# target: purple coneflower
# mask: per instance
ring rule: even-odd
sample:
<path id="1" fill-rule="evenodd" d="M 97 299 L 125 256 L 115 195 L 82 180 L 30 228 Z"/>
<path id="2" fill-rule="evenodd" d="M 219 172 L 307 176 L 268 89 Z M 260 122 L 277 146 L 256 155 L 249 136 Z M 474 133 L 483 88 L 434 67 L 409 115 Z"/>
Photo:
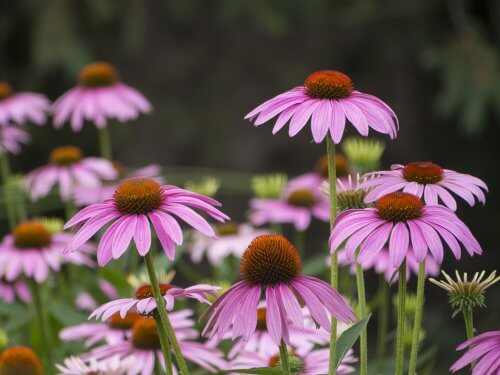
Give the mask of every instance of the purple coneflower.
<path id="1" fill-rule="evenodd" d="M 240 258 L 246 249 L 248 245 L 256 236 L 268 234 L 268 230 L 257 229 L 248 224 L 225 223 L 216 225 L 215 228 L 217 239 L 205 236 L 198 232 L 192 233 L 192 244 L 189 249 L 192 261 L 196 263 L 200 263 L 205 253 L 209 262 L 214 266 L 221 266 L 225 259 L 231 255 Z"/>
<path id="2" fill-rule="evenodd" d="M 454 211 L 457 209 L 457 204 L 454 198 L 450 192 L 454 193 L 466 201 L 470 206 L 474 205 L 476 199 L 484 204 L 486 199 L 483 190 L 488 191 L 487 185 L 480 179 L 470 175 L 460 173 L 447 169 L 443 169 L 439 166 L 430 162 L 414 162 L 405 166 L 398 164 L 392 166 L 390 171 L 379 171 L 369 174 L 377 177 L 362 184 L 362 187 L 373 188 L 366 196 L 366 201 L 371 202 L 389 193 L 402 190 L 404 192 L 410 193 L 424 199 L 426 205 L 438 205 L 440 200 L 449 208 Z"/>
<path id="3" fill-rule="evenodd" d="M 249 218 L 252 224 L 257 225 L 262 225 L 268 223 L 278 224 L 293 223 L 296 229 L 301 232 L 307 229 L 311 222 L 311 218 L 315 217 L 323 221 L 328 221 L 330 216 L 329 203 L 326 197 L 320 192 L 318 181 L 313 178 L 301 178 L 290 180 L 284 190 L 280 199 L 265 199 L 255 198 L 250 201 L 251 212 Z"/>
<path id="4" fill-rule="evenodd" d="M 122 375 L 126 374 L 131 365 L 131 361 L 121 361 L 118 356 L 103 361 L 99 361 L 95 359 L 92 359 L 85 361 L 78 357 L 72 357 L 66 358 L 62 364 L 56 364 L 56 368 L 59 370 L 58 375 L 93 375 L 91 374 L 100 375 Z"/>
<path id="5" fill-rule="evenodd" d="M 118 74 L 113 66 L 104 62 L 97 62 L 85 66 L 80 73 L 78 85 L 67 92 L 54 103 L 52 109 L 54 113 L 54 126 L 59 129 L 68 120 L 74 132 L 80 131 L 85 120 L 91 121 L 100 129 L 106 127 L 107 119 L 116 119 L 121 122 L 125 122 L 137 118 L 140 113 L 149 113 L 152 108 L 150 103 L 141 93 L 129 86 L 119 81 Z"/>
<path id="6" fill-rule="evenodd" d="M 47 111 L 50 104 L 48 99 L 44 95 L 30 92 L 15 92 L 10 84 L 4 81 L 0 81 L 0 126 L 4 126 L 13 123 L 18 125 L 22 125 L 29 121 L 37 125 L 45 125 L 47 115 Z"/>
<path id="7" fill-rule="evenodd" d="M 93 311 L 89 318 L 94 318 L 106 320 L 115 313 L 119 313 L 123 317 L 130 311 L 137 312 L 142 315 L 151 315 L 153 311 L 157 308 L 151 285 L 142 285 L 136 291 L 133 297 L 120 299 L 109 302 L 99 307 Z M 210 304 L 208 296 L 216 297 L 216 291 L 221 288 L 202 284 L 189 287 L 184 289 L 176 287 L 166 283 L 160 283 L 159 288 L 165 302 L 166 310 L 171 311 L 174 307 L 175 299 L 184 299 L 189 298 L 197 300 L 198 302 Z"/>
<path id="8" fill-rule="evenodd" d="M 453 373 L 472 363 L 474 363 L 472 371 L 472 375 L 497 375 L 500 371 L 500 331 L 491 331 L 479 335 L 461 344 L 457 348 L 457 350 L 462 350 L 466 348 L 469 348 L 465 354 L 457 361 L 452 366 L 449 370 Z"/>
<path id="9" fill-rule="evenodd" d="M 218 342 L 223 339 L 226 333 L 231 329 L 233 338 L 240 337 L 244 340 L 249 340 L 257 329 L 259 303 L 262 297 L 266 302 L 266 327 L 275 344 L 280 345 L 282 341 L 289 342 L 289 326 L 294 326 L 300 329 L 304 329 L 304 317 L 300 306 L 299 299 L 305 304 L 315 322 L 326 330 L 330 330 L 330 323 L 327 312 L 343 322 L 356 320 L 354 314 L 341 295 L 326 283 L 316 278 L 301 275 L 302 264 L 300 257 L 292 244 L 280 235 L 263 235 L 254 239 L 243 255 L 240 271 L 243 280 L 234 285 L 218 298 L 204 314 L 209 319 L 202 334 Z"/>
<path id="10" fill-rule="evenodd" d="M 72 237 L 66 233 L 51 233 L 46 226 L 39 222 L 35 221 L 26 221 L 16 226 L 11 234 L 5 236 L 0 245 L 0 276 L 4 276 L 6 280 L 11 281 L 16 279 L 21 275 L 32 278 L 40 283 L 47 279 L 50 268 L 54 271 L 59 271 L 62 263 L 66 262 L 93 267 L 95 265 L 89 256 L 95 252 L 95 247 L 87 243 L 83 243 L 79 246 L 78 251 L 68 256 L 63 256 L 62 251 L 70 242 Z"/>
<path id="11" fill-rule="evenodd" d="M 417 196 L 402 192 L 394 192 L 379 198 L 373 208 L 347 210 L 338 215 L 330 239 L 330 247 L 332 253 L 338 249 L 343 242 L 347 240 L 345 247 L 348 256 L 352 258 L 357 248 L 360 247 L 358 262 L 362 264 L 378 254 L 387 243 L 392 267 L 399 268 L 411 248 L 418 263 L 422 262 L 429 250 L 437 264 L 441 264 L 443 259 L 443 245 L 442 240 L 449 246 L 457 260 L 462 256 L 460 242 L 471 256 L 482 253 L 481 247 L 465 224 L 449 209 L 443 206 L 425 206 Z"/>
<path id="12" fill-rule="evenodd" d="M 396 137 L 398 128 L 397 117 L 391 108 L 377 97 L 356 91 L 350 78 L 346 75 L 337 71 L 323 70 L 311 74 L 305 81 L 303 86 L 296 87 L 265 102 L 246 115 L 245 119 L 254 121 L 255 126 L 259 126 L 279 115 L 273 129 L 273 135 L 281 129 L 290 121 L 289 136 L 294 136 L 302 130 L 311 118 L 311 130 L 315 142 L 320 143 L 324 140 L 328 132 L 335 143 L 339 143 L 343 137 L 346 119 L 347 118 L 362 136 L 367 136 L 370 128 L 378 132 L 389 135 L 391 139 Z"/>
<path id="13" fill-rule="evenodd" d="M 4 375 L 17 374 L 43 375 L 44 371 L 40 361 L 32 349 L 21 346 L 15 346 L 4 350 L 0 356 L 0 374 Z"/>
<path id="14" fill-rule="evenodd" d="M 26 187 L 32 200 L 37 200 L 49 194 L 53 187 L 57 185 L 59 189 L 60 196 L 63 201 L 67 201 L 71 199 L 77 186 L 93 187 L 102 184 L 102 180 L 111 180 L 117 177 L 116 171 L 113 167 L 112 163 L 105 159 L 94 157 L 84 157 L 80 149 L 73 146 L 63 146 L 55 149 L 51 152 L 50 157 L 49 164 L 38 168 L 28 174 L 25 180 Z"/>
<path id="15" fill-rule="evenodd" d="M 165 364 L 160 345 L 156 323 L 154 319 L 150 318 L 141 318 L 134 323 L 130 338 L 119 343 L 113 344 L 106 344 L 95 348 L 82 358 L 93 358 L 100 360 L 111 358 L 117 356 L 124 361 L 130 361 L 132 364 L 126 374 L 134 375 L 138 374 L 145 375 L 152 375 L 157 362 L 165 372 Z M 215 372 L 219 369 L 225 369 L 228 365 L 223 358 L 223 354 L 219 350 L 197 342 L 181 340 L 179 342 L 183 357 L 209 372 Z"/>
<path id="16" fill-rule="evenodd" d="M 25 280 L 19 280 L 9 281 L 4 277 L 0 277 L 0 300 L 10 304 L 15 301 L 16 297 L 28 304 L 31 300 L 31 295 L 28 287 Z"/>
<path id="17" fill-rule="evenodd" d="M 30 137 L 28 133 L 24 131 L 24 129 L 20 127 L 12 125 L 6 125 L 4 126 L 0 126 L 0 155 L 6 152 L 10 153 L 15 155 L 20 153 L 21 149 L 21 145 L 26 144 L 30 141 Z"/>
<path id="18" fill-rule="evenodd" d="M 194 211 L 191 207 L 199 209 L 221 223 L 230 218 L 214 207 L 222 205 L 213 199 L 170 185 L 161 186 L 155 180 L 137 178 L 124 181 L 116 190 L 112 198 L 101 203 L 91 205 L 83 209 L 65 224 L 65 229 L 80 225 L 71 243 L 67 247 L 64 253 L 69 253 L 77 249 L 107 224 L 112 222 L 99 243 L 97 254 L 99 266 L 105 266 L 112 258 L 117 259 L 126 251 L 133 237 L 138 253 L 143 256 L 150 251 L 152 237 L 150 225 L 151 223 L 168 258 L 173 260 L 175 253 L 175 244 L 180 245 L 183 240 L 182 230 L 176 219 L 170 215 L 175 215 L 183 220 L 195 229 L 208 236 L 215 237 L 215 232 L 204 218 Z"/>

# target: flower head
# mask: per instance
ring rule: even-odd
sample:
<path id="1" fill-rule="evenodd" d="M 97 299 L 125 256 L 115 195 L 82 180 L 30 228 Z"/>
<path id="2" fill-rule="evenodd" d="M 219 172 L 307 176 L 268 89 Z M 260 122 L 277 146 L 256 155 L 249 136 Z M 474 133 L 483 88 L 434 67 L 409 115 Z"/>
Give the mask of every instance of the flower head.
<path id="1" fill-rule="evenodd" d="M 456 280 L 453 280 L 446 272 L 441 271 L 446 280 L 439 281 L 431 278 L 429 281 L 447 291 L 449 296 L 449 301 L 453 310 L 453 316 L 465 310 L 471 310 L 478 307 L 485 307 L 485 291 L 500 280 L 500 276 L 496 276 L 496 271 L 493 271 L 488 277 L 484 278 L 486 271 L 476 272 L 471 280 L 468 280 L 467 272 L 461 277 L 458 271 L 455 270 Z"/>
<path id="2" fill-rule="evenodd" d="M 99 128 L 105 128 L 108 119 L 117 119 L 120 123 L 135 119 L 142 113 L 149 113 L 152 108 L 148 100 L 136 90 L 120 81 L 116 70 L 111 64 L 104 62 L 95 62 L 84 67 L 80 73 L 77 86 L 71 89 L 62 96 L 53 104 L 52 109 L 54 116 L 54 126 L 58 128 L 62 127 L 66 121 L 69 121 L 74 132 L 80 131 L 85 120 L 91 121 Z"/>
<path id="3" fill-rule="evenodd" d="M 329 132 L 334 142 L 339 143 L 342 139 L 347 118 L 362 136 L 367 136 L 370 127 L 380 133 L 388 134 L 391 138 L 395 138 L 398 130 L 397 117 L 390 107 L 377 97 L 356 91 L 350 78 L 344 74 L 334 70 L 323 70 L 311 74 L 305 81 L 303 86 L 296 87 L 265 102 L 246 115 L 244 118 L 254 122 L 255 126 L 259 126 L 279 115 L 273 130 L 274 135 L 290 121 L 289 135 L 294 136 L 302 130 L 311 118 L 311 130 L 315 143 L 321 143 Z"/>
<path id="4" fill-rule="evenodd" d="M 255 198 L 250 201 L 250 222 L 255 225 L 262 225 L 268 223 L 293 223 L 297 230 L 303 231 L 309 227 L 311 220 L 313 216 L 323 221 L 328 221 L 329 217 L 329 203 L 325 196 L 320 192 L 317 179 L 300 178 L 290 180 L 288 184 L 284 189 L 279 199 L 261 199 Z"/>
<path id="5" fill-rule="evenodd" d="M 82 243 L 77 252 L 67 256 L 62 256 L 62 251 L 71 241 L 71 235 L 64 233 L 51 233 L 47 227 L 40 222 L 36 221 L 26 221 L 17 225 L 10 235 L 5 236 L 0 245 L 0 275 L 10 282 L 22 275 L 33 278 L 38 282 L 43 282 L 49 275 L 49 270 L 59 271 L 61 264 L 67 262 L 75 264 L 83 264 L 92 267 L 95 265 L 90 256 L 95 250 L 94 246 L 85 242 Z"/>
<path id="6" fill-rule="evenodd" d="M 84 157 L 80 149 L 74 146 L 63 146 L 55 149 L 50 153 L 49 164 L 38 168 L 28 174 L 25 179 L 25 185 L 29 193 L 32 200 L 37 200 L 49 194 L 54 186 L 58 186 L 61 199 L 65 201 L 71 200 L 75 190 L 78 186 L 89 187 L 93 187 L 101 185 L 103 180 L 111 180 L 117 177 L 116 171 L 113 167 L 112 163 L 105 159 L 94 157 Z"/>
<path id="7" fill-rule="evenodd" d="M 136 178 L 123 181 L 116 190 L 112 198 L 101 203 L 88 206 L 78 213 L 65 225 L 65 229 L 80 225 L 78 232 L 64 252 L 69 253 L 75 250 L 107 224 L 112 223 L 102 237 L 97 251 L 98 263 L 102 266 L 108 263 L 112 258 L 117 259 L 125 252 L 133 238 L 140 256 L 144 256 L 150 250 L 152 238 L 150 225 L 152 225 L 168 258 L 173 260 L 175 253 L 175 244 L 180 245 L 183 241 L 183 235 L 179 224 L 172 214 L 180 218 L 191 226 L 205 235 L 215 237 L 215 232 L 205 219 L 195 212 L 191 207 L 199 209 L 216 220 L 223 222 L 230 218 L 214 207 L 222 205 L 213 199 L 170 185 L 162 186 L 152 179 Z"/>
<path id="8" fill-rule="evenodd" d="M 476 199 L 484 204 L 486 199 L 483 190 L 488 191 L 486 184 L 481 180 L 475 177 L 443 168 L 431 162 L 414 162 L 405 166 L 397 164 L 392 166 L 390 171 L 380 171 L 371 173 L 376 177 L 372 180 L 365 182 L 362 186 L 366 188 L 370 187 L 372 189 L 366 198 L 367 202 L 371 202 L 379 198 L 384 195 L 392 192 L 401 191 L 413 194 L 423 199 L 427 205 L 438 205 L 440 200 L 449 208 L 454 211 L 458 208 L 455 199 L 450 192 L 455 194 L 462 198 L 472 207 L 475 203 Z"/>
<path id="9" fill-rule="evenodd" d="M 336 197 L 337 211 L 342 212 L 351 209 L 361 209 L 371 207 L 371 205 L 365 202 L 365 198 L 369 190 L 370 189 L 361 188 L 360 185 L 367 180 L 367 177 L 360 178 L 359 174 L 356 174 L 355 179 L 349 174 L 346 179 L 337 179 L 336 186 Z M 330 186 L 328 182 L 324 181 L 321 186 L 321 191 L 328 197 L 330 193 Z"/>
<path id="10" fill-rule="evenodd" d="M 360 247 L 358 262 L 362 264 L 377 255 L 384 246 L 388 245 L 390 259 L 393 267 L 399 268 L 409 251 L 413 251 L 416 261 L 420 263 L 429 252 L 438 264 L 441 264 L 444 256 L 443 241 L 449 246 L 455 257 L 459 259 L 461 255 L 461 243 L 465 249 L 471 256 L 482 253 L 481 247 L 465 224 L 448 208 L 441 206 L 425 206 L 417 196 L 408 193 L 394 192 L 377 199 L 373 208 L 357 209 L 346 211 L 337 216 L 330 239 L 330 249 L 333 254 L 345 240 L 345 248 L 351 258 L 358 247 Z"/>
<path id="11" fill-rule="evenodd" d="M 221 341 L 230 328 L 234 338 L 241 336 L 243 340 L 249 340 L 257 328 L 259 300 L 264 299 L 266 303 L 266 327 L 274 343 L 278 345 L 282 339 L 289 342 L 289 326 L 294 326 L 300 329 L 304 329 L 304 317 L 298 299 L 302 301 L 311 313 L 312 319 L 326 330 L 330 330 L 330 323 L 327 315 L 327 311 L 343 323 L 355 319 L 354 314 L 341 295 L 326 283 L 318 279 L 301 275 L 302 264 L 299 256 L 293 245 L 280 235 L 264 235 L 255 238 L 244 253 L 240 268 L 241 280 L 219 297 L 205 313 L 203 317 L 210 317 L 202 334 L 217 341 Z"/>
<path id="12" fill-rule="evenodd" d="M 378 167 L 380 160 L 385 148 L 385 144 L 381 140 L 356 137 L 350 137 L 342 142 L 342 150 L 358 172 L 363 173 L 374 170 Z"/>
<path id="13" fill-rule="evenodd" d="M 0 126 L 5 126 L 11 124 L 22 125 L 28 122 L 31 122 L 37 125 L 44 125 L 46 121 L 48 108 L 50 104 L 48 99 L 44 95 L 28 92 L 15 92 L 11 85 L 8 82 L 0 81 Z"/>
<path id="14" fill-rule="evenodd" d="M 457 347 L 457 350 L 462 350 L 469 347 L 468 351 L 457 361 L 451 366 L 450 371 L 454 373 L 468 365 L 473 363 L 472 375 L 498 375 L 500 368 L 500 331 L 491 331 L 479 335 L 463 343 Z"/>
<path id="15" fill-rule="evenodd" d="M 200 181 L 196 183 L 190 180 L 185 183 L 185 187 L 186 189 L 197 193 L 203 195 L 210 197 L 214 197 L 220 187 L 220 182 L 217 178 L 213 177 L 205 177 Z"/>
<path id="16" fill-rule="evenodd" d="M 275 199 L 280 197 L 287 183 L 288 179 L 285 174 L 277 173 L 279 174 L 258 175 L 253 177 L 251 181 L 251 186 L 254 193 L 255 197 L 263 199 Z"/>
<path id="17" fill-rule="evenodd" d="M 0 155 L 6 152 L 16 155 L 20 153 L 22 145 L 29 143 L 30 139 L 30 135 L 21 127 L 10 125 L 0 126 Z"/>
<path id="18" fill-rule="evenodd" d="M 31 348 L 20 346 L 14 346 L 3 351 L 0 356 L 0 374 L 11 375 L 17 374 L 28 375 L 43 375 L 44 373 L 43 368 L 38 358 Z"/>

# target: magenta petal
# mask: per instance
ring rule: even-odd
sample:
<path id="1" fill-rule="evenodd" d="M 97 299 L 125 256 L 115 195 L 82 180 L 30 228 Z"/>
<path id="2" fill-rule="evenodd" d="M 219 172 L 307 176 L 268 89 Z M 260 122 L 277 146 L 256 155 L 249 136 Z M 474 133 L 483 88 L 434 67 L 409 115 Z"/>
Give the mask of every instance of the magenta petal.
<path id="1" fill-rule="evenodd" d="M 134 240 L 138 251 L 141 256 L 143 256 L 149 251 L 151 244 L 151 235 L 150 224 L 146 216 L 141 214 L 137 216 L 137 221 L 134 233 Z"/>

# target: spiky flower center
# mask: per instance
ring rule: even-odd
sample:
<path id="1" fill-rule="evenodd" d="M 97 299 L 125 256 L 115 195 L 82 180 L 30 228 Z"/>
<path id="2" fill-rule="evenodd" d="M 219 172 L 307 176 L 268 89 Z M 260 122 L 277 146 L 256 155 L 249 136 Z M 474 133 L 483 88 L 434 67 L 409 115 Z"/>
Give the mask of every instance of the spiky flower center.
<path id="1" fill-rule="evenodd" d="M 140 287 L 139 287 L 135 293 L 135 297 L 138 299 L 143 299 L 150 298 L 154 297 L 153 292 L 152 286 L 150 285 L 144 285 Z M 172 285 L 164 283 L 160 283 L 159 286 L 160 291 L 162 296 L 166 294 L 168 290 L 172 289 Z"/>
<path id="2" fill-rule="evenodd" d="M 289 350 L 288 355 L 290 368 L 293 369 L 293 373 L 301 373 L 305 370 L 303 361 L 302 360 L 293 350 Z M 278 353 L 270 358 L 269 361 L 269 367 L 276 367 L 280 365 L 281 365 L 281 355 Z"/>
<path id="3" fill-rule="evenodd" d="M 262 331 L 267 331 L 266 314 L 267 312 L 266 308 L 262 307 L 257 309 L 257 330 Z"/>
<path id="4" fill-rule="evenodd" d="M 216 227 L 217 234 L 222 237 L 225 236 L 237 235 L 239 232 L 239 227 L 237 224 L 233 223 L 225 223 L 223 224 L 218 224 Z"/>
<path id="5" fill-rule="evenodd" d="M 402 172 L 404 177 L 407 181 L 420 183 L 421 184 L 435 184 L 443 179 L 443 171 L 441 167 L 431 162 L 414 162 L 409 164 L 404 168 Z"/>
<path id="6" fill-rule="evenodd" d="M 337 200 L 337 208 L 339 212 L 351 209 L 364 209 L 370 206 L 364 202 L 364 200 L 367 194 L 367 191 L 363 189 L 357 189 L 355 190 L 349 190 L 341 191 L 337 192 L 336 196 Z"/>
<path id="7" fill-rule="evenodd" d="M 51 152 L 50 157 L 50 163 L 55 165 L 62 166 L 67 166 L 71 165 L 80 161 L 83 157 L 82 151 L 78 147 L 72 146 L 62 146 L 56 148 Z"/>
<path id="8" fill-rule="evenodd" d="M 307 77 L 304 84 L 308 95 L 312 98 L 321 99 L 340 99 L 349 97 L 354 89 L 351 79 L 346 75 L 340 72 L 331 70 L 323 70 L 314 73 Z"/>
<path id="9" fill-rule="evenodd" d="M 111 329 L 122 330 L 128 330 L 132 328 L 134 324 L 137 320 L 141 319 L 141 317 L 138 313 L 132 312 L 128 312 L 124 318 L 120 317 L 120 313 L 116 313 L 109 318 L 106 323 Z"/>
<path id="10" fill-rule="evenodd" d="M 42 224 L 36 221 L 28 221 L 20 224 L 15 227 L 12 234 L 14 238 L 14 243 L 17 248 L 24 249 L 34 249 L 32 248 L 40 249 L 49 245 L 51 241 L 52 236 L 49 230 Z"/>
<path id="11" fill-rule="evenodd" d="M 300 274 L 302 267 L 300 256 L 292 244 L 281 235 L 262 235 L 257 237 L 252 241 L 243 255 L 240 270 L 243 279 L 252 284 L 256 284 L 265 286 L 289 282 Z"/>
<path id="12" fill-rule="evenodd" d="M 11 85 L 8 83 L 4 81 L 0 81 L 0 101 L 9 97 L 13 94 L 13 90 Z"/>
<path id="13" fill-rule="evenodd" d="M 133 326 L 132 331 L 132 338 L 131 338 L 133 346 L 138 349 L 149 350 L 157 350 L 161 348 L 155 320 L 152 318 L 143 318 L 136 321 Z"/>
<path id="14" fill-rule="evenodd" d="M 336 177 L 348 176 L 349 172 L 349 167 L 347 158 L 340 154 L 337 154 L 335 158 Z M 328 159 L 327 155 L 322 156 L 316 163 L 315 168 L 314 167 L 316 173 L 328 179 L 329 174 L 328 165 Z"/>
<path id="15" fill-rule="evenodd" d="M 287 198 L 287 202 L 291 205 L 299 207 L 304 207 L 308 208 L 313 206 L 316 202 L 316 198 L 310 190 L 306 189 L 298 189 L 293 191 L 289 194 Z"/>
<path id="16" fill-rule="evenodd" d="M 43 369 L 39 360 L 33 351 L 26 347 L 17 346 L 4 350 L 0 357 L 0 375 L 43 375 Z"/>
<path id="17" fill-rule="evenodd" d="M 112 85 L 118 81 L 118 74 L 115 68 L 111 64 L 104 62 L 97 62 L 90 64 L 86 65 L 81 71 L 79 77 L 79 85 L 86 87 L 104 87 Z"/>
<path id="18" fill-rule="evenodd" d="M 423 212 L 423 202 L 416 196 L 408 193 L 400 192 L 395 192 L 386 195 L 377 200 L 375 204 L 375 207 L 379 216 L 385 220 L 395 222 L 407 221 L 422 216 Z"/>
<path id="19" fill-rule="evenodd" d="M 163 193 L 160 185 L 156 181 L 149 179 L 135 178 L 124 181 L 116 190 L 114 194 L 114 198 L 117 207 L 123 214 L 146 214 L 158 208 L 162 204 Z"/>

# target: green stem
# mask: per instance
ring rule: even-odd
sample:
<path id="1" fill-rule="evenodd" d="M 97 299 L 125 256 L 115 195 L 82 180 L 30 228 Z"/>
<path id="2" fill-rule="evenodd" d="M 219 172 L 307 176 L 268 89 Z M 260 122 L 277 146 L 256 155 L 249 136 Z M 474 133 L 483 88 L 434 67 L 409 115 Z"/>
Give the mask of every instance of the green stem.
<path id="1" fill-rule="evenodd" d="M 281 339 L 280 348 L 280 356 L 282 371 L 284 375 L 290 375 L 292 374 L 290 369 L 289 358 L 288 349 L 286 344 L 283 339 L 282 341 Z"/>
<path id="2" fill-rule="evenodd" d="M 464 309 L 463 312 L 464 321 L 466 330 L 467 340 L 473 339 L 474 335 L 473 314 L 473 313 L 472 309 Z"/>
<path id="3" fill-rule="evenodd" d="M 302 258 L 304 256 L 305 242 L 305 231 L 297 231 L 297 229 L 294 233 L 294 244 L 297 251 Z"/>
<path id="4" fill-rule="evenodd" d="M 167 337 L 165 332 L 161 328 L 162 324 L 158 311 L 155 311 L 153 315 L 160 333 L 159 337 L 161 346 L 165 361 L 166 374 L 171 375 L 173 374 L 171 351 L 170 343 Z M 155 365 L 156 372 L 160 375 L 160 366 L 158 362 Z"/>
<path id="5" fill-rule="evenodd" d="M 154 367 L 154 374 L 157 375 L 161 375 L 161 368 L 160 364 L 156 361 Z M 167 370 L 167 374 L 168 372 L 168 366 L 166 366 Z"/>
<path id="6" fill-rule="evenodd" d="M 356 251 L 356 260 L 355 264 L 356 270 L 356 279 L 358 300 L 359 314 L 359 318 L 362 319 L 366 316 L 366 303 L 365 288 L 363 270 L 361 265 L 357 261 L 359 250 L 358 248 Z M 360 375 L 367 375 L 368 371 L 367 341 L 367 329 L 365 328 L 360 335 Z"/>
<path id="7" fill-rule="evenodd" d="M 336 213 L 336 180 L 335 157 L 335 144 L 330 136 L 327 136 L 327 156 L 328 164 L 329 184 L 330 206 L 330 229 L 333 229 Z M 337 325 L 337 321 L 332 315 L 331 322 L 330 347 L 329 362 L 329 375 L 336 375 L 336 365 L 335 361 L 336 353 Z M 331 284 L 333 288 L 338 289 L 338 269 L 337 252 L 335 251 L 331 256 Z"/>
<path id="8" fill-rule="evenodd" d="M 10 195 L 10 188 L 9 184 L 10 176 L 10 167 L 9 160 L 7 152 L 3 152 L 0 156 L 0 170 L 3 186 L 3 190 L 6 209 L 9 226 L 11 230 L 15 228 L 16 222 L 16 210 L 15 203 Z"/>
<path id="9" fill-rule="evenodd" d="M 149 251 L 144 257 L 147 270 L 150 280 L 154 297 L 156 302 L 158 315 L 160 323 L 158 326 L 160 342 L 165 360 L 165 364 L 169 362 L 170 350 L 165 339 L 166 337 L 170 343 L 176 357 L 180 374 L 187 375 L 189 372 L 178 342 L 169 319 L 166 312 L 165 302 L 161 293 L 153 264 L 153 260 Z"/>
<path id="10" fill-rule="evenodd" d="M 106 158 L 104 159 L 112 160 L 112 148 L 111 137 L 110 133 L 109 124 L 108 125 L 101 129 L 99 129 L 99 141 L 100 151 L 101 157 Z"/>
<path id="11" fill-rule="evenodd" d="M 415 317 L 412 338 L 410 361 L 408 374 L 411 375 L 416 374 L 416 370 L 421 328 L 421 324 L 423 312 L 424 299 L 425 279 L 425 264 L 426 260 L 424 259 L 419 266 L 417 286 L 417 295 Z"/>
<path id="12" fill-rule="evenodd" d="M 28 279 L 30 286 L 31 293 L 34 305 L 39 327 L 41 339 L 40 345 L 40 349 L 42 356 L 45 369 L 46 368 L 50 368 L 52 365 L 52 361 L 51 346 L 48 326 L 48 322 L 43 305 L 41 298 L 39 287 L 36 281 L 30 278 Z"/>
<path id="13" fill-rule="evenodd" d="M 396 354 L 396 364 L 395 375 L 401 375 L 403 372 L 404 352 L 405 322 L 406 313 L 405 309 L 406 295 L 406 261 L 405 259 L 399 269 L 398 292 L 398 312 L 397 331 Z"/>
<path id="14" fill-rule="evenodd" d="M 382 373 L 382 368 L 385 355 L 386 341 L 388 325 L 389 313 L 389 286 L 385 278 L 384 274 L 381 274 L 379 278 L 379 314 L 377 334 L 377 350 L 376 357 L 377 355 L 376 373 L 378 374 Z"/>

